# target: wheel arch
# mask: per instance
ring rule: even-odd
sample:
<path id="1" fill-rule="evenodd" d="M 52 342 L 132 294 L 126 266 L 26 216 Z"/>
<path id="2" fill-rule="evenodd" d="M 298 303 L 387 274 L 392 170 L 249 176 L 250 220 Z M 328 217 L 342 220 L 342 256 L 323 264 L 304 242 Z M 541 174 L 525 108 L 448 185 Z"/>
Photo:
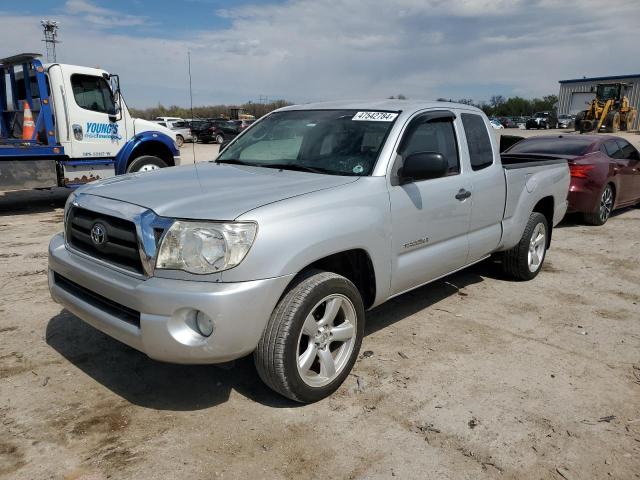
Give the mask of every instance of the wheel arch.
<path id="1" fill-rule="evenodd" d="M 128 166 L 134 159 L 144 155 L 150 155 L 155 156 L 163 160 L 169 166 L 175 166 L 175 158 L 179 153 L 174 144 L 174 140 L 168 136 L 157 132 L 142 132 L 128 141 L 115 158 L 116 168 L 116 174 L 125 174 Z"/>
<path id="2" fill-rule="evenodd" d="M 361 248 L 354 248 L 329 255 L 316 260 L 302 268 L 292 280 L 285 290 L 285 295 L 292 285 L 294 285 L 311 270 L 323 270 L 341 275 L 348 279 L 356 286 L 362 297 L 365 308 L 366 310 L 373 305 L 375 301 L 377 289 L 376 284 L 375 269 L 369 253 L 365 250 Z"/>
<path id="3" fill-rule="evenodd" d="M 547 241 L 547 248 L 551 247 L 550 246 L 553 229 L 553 222 L 555 207 L 555 201 L 553 196 L 549 195 L 540 199 L 533 208 L 532 212 L 536 212 L 542 214 L 546 218 L 549 230 Z"/>

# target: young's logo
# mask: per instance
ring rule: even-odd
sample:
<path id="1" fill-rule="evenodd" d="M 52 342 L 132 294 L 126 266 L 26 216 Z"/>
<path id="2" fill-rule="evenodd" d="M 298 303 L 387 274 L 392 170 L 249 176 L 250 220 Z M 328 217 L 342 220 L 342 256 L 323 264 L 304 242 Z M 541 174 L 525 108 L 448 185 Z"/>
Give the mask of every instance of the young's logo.
<path id="1" fill-rule="evenodd" d="M 103 123 L 87 122 L 84 138 L 102 139 L 117 140 L 121 140 L 122 138 L 118 131 L 118 123 Z"/>

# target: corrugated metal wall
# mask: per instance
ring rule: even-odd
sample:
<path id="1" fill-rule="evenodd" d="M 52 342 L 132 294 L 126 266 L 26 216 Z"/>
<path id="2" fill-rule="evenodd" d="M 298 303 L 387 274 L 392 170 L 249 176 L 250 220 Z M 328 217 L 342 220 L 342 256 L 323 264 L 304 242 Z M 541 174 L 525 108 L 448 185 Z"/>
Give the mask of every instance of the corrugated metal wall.
<path id="1" fill-rule="evenodd" d="M 640 111 L 640 79 L 636 77 L 623 78 L 617 77 L 610 79 L 602 79 L 595 80 L 585 79 L 584 81 L 560 83 L 560 89 L 558 99 L 558 114 L 569 114 L 572 95 L 575 91 L 585 93 L 590 92 L 593 86 L 594 90 L 598 83 L 604 83 L 617 82 L 633 84 L 632 88 L 626 92 L 631 105 Z M 640 118 L 636 118 L 633 128 L 638 130 L 639 126 Z"/>

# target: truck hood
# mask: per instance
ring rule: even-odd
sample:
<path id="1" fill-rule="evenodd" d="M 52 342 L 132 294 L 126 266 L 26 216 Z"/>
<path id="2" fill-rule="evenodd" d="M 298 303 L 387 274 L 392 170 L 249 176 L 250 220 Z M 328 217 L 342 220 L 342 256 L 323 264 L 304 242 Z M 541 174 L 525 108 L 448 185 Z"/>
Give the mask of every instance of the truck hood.
<path id="1" fill-rule="evenodd" d="M 154 131 L 164 133 L 175 141 L 176 135 L 174 131 L 157 123 L 142 119 L 136 118 L 133 120 L 134 128 L 134 134 L 139 134 L 146 131 Z"/>
<path id="2" fill-rule="evenodd" d="M 330 175 L 206 162 L 182 167 L 176 167 L 109 178 L 83 187 L 78 193 L 94 195 L 135 204 L 153 210 L 157 215 L 175 218 L 214 220 L 233 220 L 248 211 L 270 203 L 320 190 L 332 188 L 357 181 L 358 177 Z"/>

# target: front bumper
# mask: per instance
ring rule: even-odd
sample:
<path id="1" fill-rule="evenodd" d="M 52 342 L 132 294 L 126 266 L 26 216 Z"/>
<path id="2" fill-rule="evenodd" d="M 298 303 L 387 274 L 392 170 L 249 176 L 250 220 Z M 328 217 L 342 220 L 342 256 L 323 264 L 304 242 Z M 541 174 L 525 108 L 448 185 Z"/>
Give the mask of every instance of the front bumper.
<path id="1" fill-rule="evenodd" d="M 51 241 L 49 247 L 49 288 L 53 299 L 84 321 L 112 337 L 146 354 L 153 359 L 175 363 L 191 364 L 220 363 L 247 355 L 255 349 L 273 309 L 292 277 L 287 276 L 237 283 L 220 283 L 167 279 L 154 277 L 142 279 L 125 274 L 71 252 L 66 248 L 62 234 L 58 234 Z M 209 338 L 199 335 L 190 320 L 193 310 L 201 310 L 214 321 L 214 332 Z M 106 307 L 107 303 L 124 307 L 125 310 L 139 314 L 139 322 L 127 322 L 112 309 Z M 79 289 L 69 288 L 74 283 Z"/>

